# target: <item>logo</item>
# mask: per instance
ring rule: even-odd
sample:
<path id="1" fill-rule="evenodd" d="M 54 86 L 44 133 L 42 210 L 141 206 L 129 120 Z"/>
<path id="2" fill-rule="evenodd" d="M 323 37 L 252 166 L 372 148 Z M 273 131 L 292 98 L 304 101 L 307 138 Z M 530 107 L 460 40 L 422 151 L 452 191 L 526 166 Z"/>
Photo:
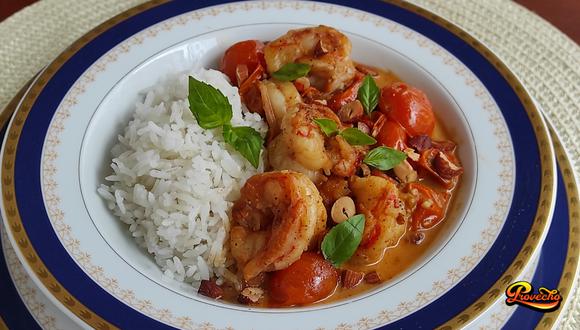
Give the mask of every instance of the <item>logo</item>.
<path id="1" fill-rule="evenodd" d="M 519 281 L 514 283 L 513 283 L 507 287 L 505 293 L 507 297 L 505 301 L 508 306 L 516 304 L 527 307 L 534 310 L 542 312 L 549 312 L 559 309 L 562 298 L 558 289 L 550 290 L 544 287 L 540 287 L 537 293 L 533 293 L 533 285 L 526 281 Z"/>

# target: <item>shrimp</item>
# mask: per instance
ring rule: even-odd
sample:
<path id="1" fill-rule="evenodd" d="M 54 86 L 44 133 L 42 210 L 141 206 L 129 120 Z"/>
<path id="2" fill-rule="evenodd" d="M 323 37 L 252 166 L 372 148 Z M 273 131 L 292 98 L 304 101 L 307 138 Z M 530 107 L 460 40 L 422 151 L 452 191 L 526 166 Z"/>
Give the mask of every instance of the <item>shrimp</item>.
<path id="1" fill-rule="evenodd" d="M 313 247 L 319 236 L 325 230 L 327 214 L 320 195 L 314 184 L 304 174 L 288 171 L 277 171 L 254 175 L 249 179 L 241 190 L 241 197 L 234 204 L 232 211 L 233 226 L 230 231 L 230 250 L 245 280 L 251 279 L 263 272 L 273 271 L 286 268 L 300 258 L 303 252 Z"/>
<path id="2" fill-rule="evenodd" d="M 274 169 L 283 170 L 293 170 L 306 174 L 313 182 L 319 182 L 322 177 L 322 172 L 331 173 L 341 176 L 346 176 L 354 174 L 359 156 L 359 151 L 350 145 L 340 136 L 327 137 L 313 120 L 319 118 L 327 118 L 336 122 L 337 127 L 341 128 L 341 123 L 336 114 L 326 107 L 318 103 L 308 104 L 300 103 L 293 107 L 284 117 L 281 123 L 281 133 L 268 144 L 268 156 L 270 164 Z"/>
<path id="3" fill-rule="evenodd" d="M 373 264 L 381 260 L 387 248 L 396 246 L 406 230 L 404 204 L 400 201 L 399 192 L 395 184 L 382 177 L 376 176 L 369 176 L 364 178 L 354 177 L 350 183 L 350 188 L 354 196 L 356 203 L 357 210 L 365 215 L 365 227 L 361 244 L 349 262 L 357 264 L 364 264 L 368 265 Z"/>
<path id="4" fill-rule="evenodd" d="M 263 51 L 269 74 L 277 71 L 286 64 L 297 62 L 311 65 L 310 78 L 311 85 L 325 92 L 331 92 L 345 88 L 355 75 L 356 69 L 350 57 L 352 47 L 350 39 L 336 29 L 321 25 L 322 26 L 291 30 L 279 38 L 267 44 Z"/>
<path id="5" fill-rule="evenodd" d="M 342 136 L 336 136 L 328 140 L 328 152 L 333 164 L 331 171 L 334 175 L 341 177 L 349 177 L 355 174 L 355 171 L 360 159 L 361 151 L 368 148 L 360 146 L 358 147 L 351 146 Z"/>
<path id="6" fill-rule="evenodd" d="M 290 108 L 303 101 L 295 86 L 290 82 L 283 82 L 264 80 L 259 83 L 258 88 L 259 88 L 262 101 L 262 105 L 265 115 L 272 137 L 276 136 L 279 131 L 281 122 L 283 118 Z"/>

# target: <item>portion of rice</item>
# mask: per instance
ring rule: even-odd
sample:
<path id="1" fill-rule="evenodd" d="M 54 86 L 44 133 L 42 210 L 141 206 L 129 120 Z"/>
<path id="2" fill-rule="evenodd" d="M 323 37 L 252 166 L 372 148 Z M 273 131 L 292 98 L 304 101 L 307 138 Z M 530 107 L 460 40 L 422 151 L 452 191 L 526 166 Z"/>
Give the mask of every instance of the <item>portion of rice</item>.
<path id="1" fill-rule="evenodd" d="M 181 74 L 160 84 L 148 92 L 143 102 L 137 104 L 133 119 L 126 126 L 123 134 L 118 136 L 119 143 L 112 148 L 112 168 L 114 173 L 105 179 L 110 185 L 101 184 L 97 190 L 117 217 L 129 226 L 129 230 L 139 245 L 147 249 L 161 268 L 166 278 L 190 283 L 197 288 L 199 281 L 217 276 L 219 285 L 228 274 L 226 240 L 230 225 L 229 214 L 233 201 L 238 198 L 240 189 L 248 178 L 257 173 L 263 172 L 264 155 L 260 162 L 260 168 L 256 169 L 242 156 L 223 141 L 221 128 L 206 130 L 200 127 L 189 109 L 188 96 L 188 75 L 192 76 L 217 88 L 228 98 L 233 110 L 232 126 L 250 126 L 264 136 L 268 128 L 259 115 L 250 113 L 242 105 L 237 89 L 229 84 L 227 77 L 218 71 L 201 69 L 190 74 Z"/>

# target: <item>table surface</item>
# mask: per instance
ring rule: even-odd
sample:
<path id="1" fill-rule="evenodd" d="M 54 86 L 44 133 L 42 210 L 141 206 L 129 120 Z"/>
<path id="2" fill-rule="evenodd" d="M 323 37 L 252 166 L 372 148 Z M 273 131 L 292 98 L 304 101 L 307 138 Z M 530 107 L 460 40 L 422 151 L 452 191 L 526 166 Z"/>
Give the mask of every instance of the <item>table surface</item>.
<path id="1" fill-rule="evenodd" d="M 580 44 L 580 24 L 577 23 L 580 21 L 580 0 L 514 0 L 518 3 L 524 6 L 550 22 L 567 35 L 578 44 Z M 0 21 L 26 6 L 39 0 L 2 0 L 0 3 Z"/>

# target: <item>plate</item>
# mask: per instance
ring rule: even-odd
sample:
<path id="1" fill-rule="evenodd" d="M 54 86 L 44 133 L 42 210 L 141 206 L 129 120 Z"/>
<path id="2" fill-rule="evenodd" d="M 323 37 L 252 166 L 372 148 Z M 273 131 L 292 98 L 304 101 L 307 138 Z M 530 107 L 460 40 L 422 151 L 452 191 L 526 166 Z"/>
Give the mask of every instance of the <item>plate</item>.
<path id="1" fill-rule="evenodd" d="M 564 311 L 568 310 L 569 305 L 572 301 L 579 269 L 577 243 L 580 238 L 580 216 L 578 212 L 579 188 L 569 159 L 559 137 L 551 124 L 549 125 L 558 163 L 558 180 L 557 197 L 553 219 L 540 255 L 531 268 L 535 268 L 535 272 L 522 275 L 513 280 L 515 282 L 521 280 L 530 282 L 535 288 L 544 287 L 551 289 L 558 289 L 564 299 L 557 310 L 547 313 L 538 312 L 525 307 L 517 306 L 509 306 L 505 304 L 505 297 L 501 297 L 488 311 L 468 326 L 472 328 L 477 328 L 482 330 L 501 329 L 551 329 L 558 328 Z"/>
<path id="2" fill-rule="evenodd" d="M 0 306 L 0 329 L 4 323 L 8 329 L 35 329 L 39 328 L 46 329 L 80 329 L 80 320 L 59 303 L 53 303 L 35 283 L 20 262 L 8 238 L 4 225 L 0 223 L 0 238 L 2 250 L 0 254 L 0 290 L 3 294 L 3 302 Z M 5 137 L 8 120 L 18 107 L 20 102 L 34 80 L 38 77 L 39 73 L 28 82 L 21 89 L 2 110 L 0 116 L 1 138 Z"/>
<path id="3" fill-rule="evenodd" d="M 578 265 L 570 245 L 580 233 L 577 229 L 580 219 L 573 214 L 574 201 L 578 199 L 578 189 L 571 172 L 570 164 L 555 133 L 552 131 L 559 166 L 557 199 L 554 213 L 554 217 L 540 255 L 532 262 L 518 279 L 531 282 L 536 287 L 540 285 L 558 288 L 564 295 L 564 302 L 558 311 L 565 311 L 571 299 L 567 294 L 574 291 L 572 286 L 575 282 L 566 279 L 573 278 Z M 37 322 L 44 329 L 74 329 L 81 328 L 51 302 L 34 283 L 18 259 L 9 241 L 4 228 L 0 225 L 3 258 L 0 255 L 0 283 L 5 284 L 1 291 L 9 294 L 3 301 L 11 301 L 0 312 L 0 316 L 10 316 L 9 328 L 19 328 L 34 329 Z M 534 328 L 540 324 L 544 328 L 551 328 L 558 324 L 559 315 L 538 313 L 522 307 L 507 306 L 501 297 L 492 307 L 471 323 L 469 327 L 485 330 L 508 328 Z M 15 288 L 7 288 L 12 280 Z M 562 172 L 569 174 L 564 176 Z"/>
<path id="4" fill-rule="evenodd" d="M 574 180 L 569 162 L 557 137 L 552 130 L 559 166 L 557 199 L 554 213 L 554 217 L 540 255 L 532 262 L 518 279 L 531 282 L 535 287 L 539 285 L 557 288 L 563 293 L 564 301 L 558 311 L 567 310 L 567 306 L 571 299 L 568 294 L 574 292 L 572 279 L 577 277 L 569 275 L 577 273 L 578 261 L 574 258 L 575 252 L 571 247 L 571 242 L 576 241 L 580 233 L 577 229 L 580 219 L 574 215 L 573 209 L 578 199 L 578 187 Z M 0 256 L 0 283 L 3 283 L 2 291 L 6 294 L 4 301 L 11 301 L 0 309 L 0 313 L 11 328 L 19 328 L 34 329 L 37 323 L 44 329 L 81 329 L 71 319 L 51 302 L 34 283 L 18 259 L 9 241 L 4 228 L 0 225 L 3 256 Z M 539 325 L 547 329 L 556 326 L 561 315 L 538 313 L 522 307 L 507 306 L 501 297 L 492 307 L 471 323 L 468 327 L 488 330 L 504 328 L 534 328 Z M 9 287 L 12 280 L 15 287 Z"/>
<path id="5" fill-rule="evenodd" d="M 506 328 L 535 328 L 539 325 L 547 330 L 558 325 L 558 321 L 572 299 L 569 295 L 574 289 L 573 274 L 577 274 L 578 264 L 571 242 L 580 240 L 578 228 L 580 220 L 573 212 L 578 200 L 578 186 L 574 180 L 570 164 L 557 136 L 551 131 L 558 160 L 558 189 L 554 217 L 540 255 L 532 262 L 518 279 L 531 282 L 535 287 L 542 286 L 558 288 L 562 292 L 564 301 L 556 314 L 552 313 L 546 314 L 532 311 L 522 307 L 508 306 L 502 297 L 484 313 L 470 324 L 469 327 L 487 330 Z M 54 305 L 33 282 L 18 259 L 9 241 L 4 228 L 0 224 L 0 232 L 2 232 L 2 252 L 4 257 L 0 256 L 0 283 L 3 283 L 2 292 L 7 293 L 4 300 L 11 302 L 0 309 L 0 313 L 11 328 L 19 328 L 34 329 L 37 322 L 43 329 L 76 329 L 80 327 Z M 9 288 L 10 281 L 14 281 L 15 288 Z"/>
<path id="6" fill-rule="evenodd" d="M 27 270 L 52 299 L 60 301 L 73 313 L 93 327 L 146 327 L 223 328 L 234 327 L 345 328 L 352 327 L 369 328 L 387 324 L 398 327 L 458 326 L 466 323 L 488 308 L 501 294 L 505 280 L 517 277 L 542 244 L 553 208 L 555 183 L 553 150 L 541 116 L 518 81 L 497 58 L 474 39 L 442 19 L 408 4 L 366 2 L 345 7 L 346 2 L 327 3 L 307 2 L 252 2 L 221 4 L 205 2 L 151 2 L 120 15 L 86 35 L 55 60 L 35 82 L 12 121 L 3 148 L 3 213 L 10 237 Z M 447 221 L 440 239 L 422 261 L 373 292 L 335 304 L 283 310 L 243 308 L 212 301 L 199 296 L 186 286 L 164 281 L 153 261 L 130 240 L 125 229 L 108 211 L 95 192 L 107 165 L 108 151 L 116 135 L 128 120 L 132 105 L 143 91 L 170 73 L 201 65 L 214 66 L 219 54 L 233 42 L 247 38 L 271 39 L 289 29 L 314 24 L 334 25 L 350 37 L 354 46 L 353 57 L 362 62 L 389 67 L 406 81 L 426 91 L 462 146 L 458 152 L 467 170 L 460 192 L 462 203 L 452 210 L 454 221 Z"/>
<path id="7" fill-rule="evenodd" d="M 8 303 L 0 309 L 0 314 L 5 320 L 9 329 L 64 329 L 68 330 L 83 329 L 79 325 L 79 320 L 73 321 L 74 315 L 68 315 L 61 309 L 65 307 L 55 305 L 37 286 L 25 270 L 15 253 L 8 239 L 3 225 L 0 225 L 0 233 L 2 244 L 2 251 L 0 254 L 0 279 L 5 287 L 2 288 L 3 296 L 3 301 Z"/>
<path id="8" fill-rule="evenodd" d="M 577 244 L 580 240 L 580 207 L 579 202 L 580 186 L 561 140 L 554 128 L 553 124 L 550 124 L 552 139 L 554 143 L 559 170 L 558 175 L 558 197 L 555 208 L 552 224 L 547 236 L 547 242 L 542 248 L 538 269 L 531 282 L 537 287 L 542 286 L 549 288 L 558 288 L 563 298 L 560 308 L 550 313 L 543 313 L 520 307 L 504 326 L 508 329 L 517 328 L 551 329 L 557 327 L 567 307 L 572 302 L 579 271 L 578 248 Z M 562 270 L 554 273 L 554 269 Z"/>

